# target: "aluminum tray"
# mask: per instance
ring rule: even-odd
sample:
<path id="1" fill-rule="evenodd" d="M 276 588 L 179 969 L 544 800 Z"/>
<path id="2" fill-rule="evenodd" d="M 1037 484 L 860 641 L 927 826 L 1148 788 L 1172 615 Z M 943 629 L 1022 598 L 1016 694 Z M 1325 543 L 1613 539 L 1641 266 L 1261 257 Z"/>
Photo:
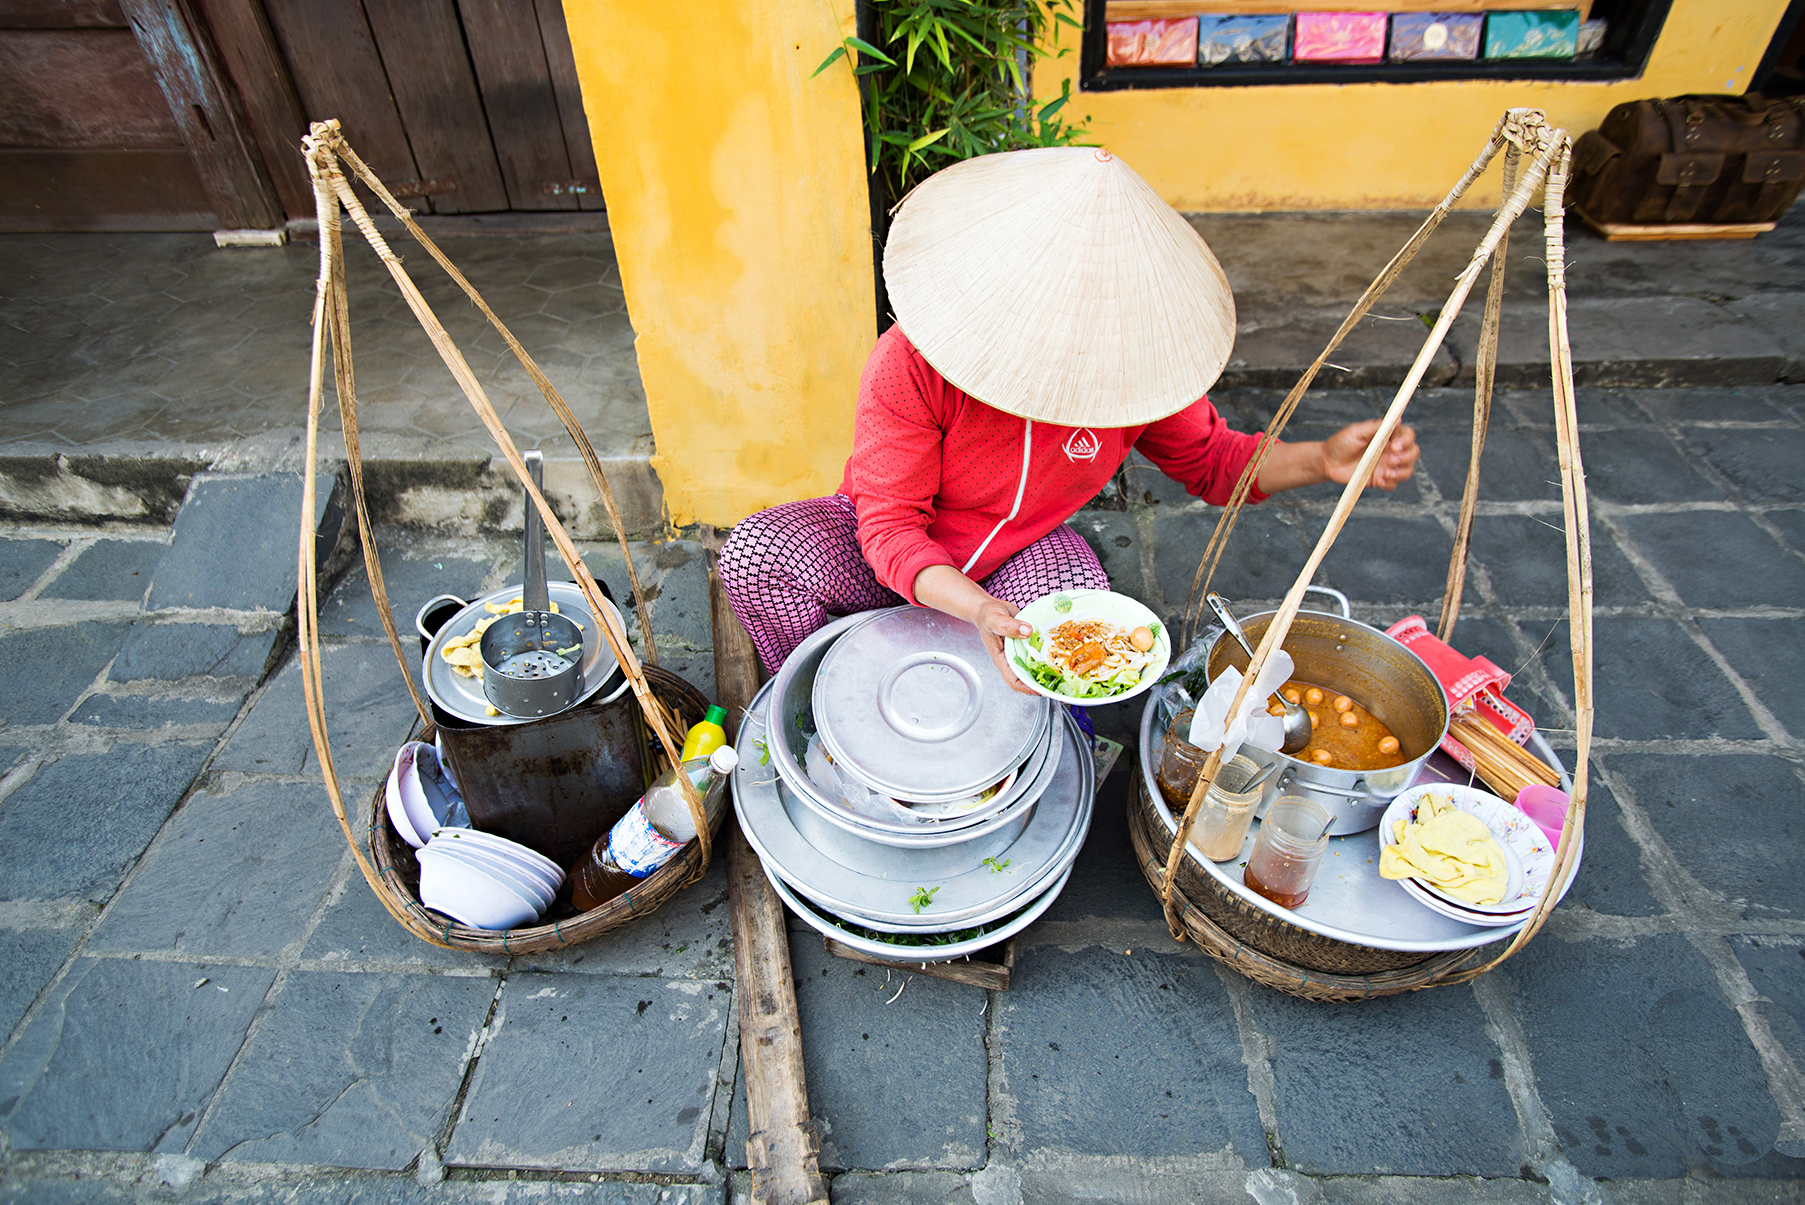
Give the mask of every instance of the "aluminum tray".
<path id="1" fill-rule="evenodd" d="M 1240 873 L 1254 838 L 1251 832 L 1237 857 L 1219 864 L 1203 858 L 1194 845 L 1188 849 L 1193 860 L 1214 879 L 1243 900 L 1265 912 L 1317 934 L 1353 944 L 1396 951 L 1437 952 L 1474 948 L 1512 937 L 1526 922 L 1491 928 L 1468 925 L 1432 911 L 1409 896 L 1398 882 L 1383 879 L 1378 872 L 1379 840 L 1377 829 L 1330 839 L 1320 871 L 1304 906 L 1288 910 L 1247 889 Z M 1153 696 L 1144 708 L 1140 733 L 1140 771 L 1146 788 L 1169 833 L 1176 833 L 1176 821 L 1159 790 L 1156 775 L 1166 739 L 1156 721 L 1157 696 Z M 1471 773 L 1439 749 L 1424 764 L 1415 782 L 1469 782 Z M 1531 747 L 1544 761 L 1562 772 L 1563 789 L 1571 790 L 1571 780 L 1552 750 L 1537 732 L 1531 739 Z M 1577 850 L 1572 872 L 1576 876 L 1584 846 Z"/>
<path id="2" fill-rule="evenodd" d="M 422 662 L 422 682 L 431 700 L 454 717 L 477 725 L 500 726 L 536 722 L 535 718 L 514 717 L 503 714 L 489 714 L 491 707 L 480 678 L 469 678 L 457 673 L 438 653 L 451 640 L 469 634 L 479 620 L 490 617 L 482 605 L 508 602 L 522 594 L 522 587 L 516 583 L 473 600 L 435 633 Z M 574 582 L 549 581 L 547 593 L 563 614 L 582 626 L 582 683 L 571 706 L 586 702 L 614 676 L 618 665 L 611 649 L 600 633 L 583 592 Z M 616 699 L 629 685 L 623 674 L 606 701 Z M 612 617 L 626 630 L 617 609 Z"/>
<path id="3" fill-rule="evenodd" d="M 777 893 L 802 920 L 823 935 L 861 952 L 892 961 L 915 963 L 949 961 L 986 949 L 1014 935 L 1039 918 L 1057 898 L 1069 880 L 1071 872 L 1070 868 L 1036 899 L 1028 903 L 1020 914 L 997 929 L 967 941 L 938 946 L 918 946 L 881 942 L 848 932 L 797 895 L 793 889 L 767 871 L 767 875 Z"/>
<path id="4" fill-rule="evenodd" d="M 884 613 L 880 612 L 847 616 L 812 635 L 794 651 L 772 683 L 769 702 L 749 708 L 750 715 L 769 719 L 766 748 L 789 788 L 832 823 L 857 836 L 900 847 L 928 848 L 961 843 L 1006 826 L 1032 804 L 1035 781 L 1055 740 L 1049 709 L 1038 714 L 1039 734 L 1011 787 L 973 811 L 957 817 L 937 820 L 906 818 L 888 803 L 862 809 L 821 792 L 798 764 L 808 742 L 799 718 L 813 714 L 813 687 L 816 670 L 835 641 Z"/>
<path id="5" fill-rule="evenodd" d="M 998 875 L 977 856 L 970 856 L 967 870 L 957 874 L 919 875 L 914 861 L 923 851 L 881 846 L 883 864 L 861 871 L 846 867 L 809 844 L 796 829 L 781 798 L 789 790 L 770 766 L 759 766 L 753 735 L 742 729 L 739 744 L 741 762 L 733 777 L 734 804 L 744 834 L 771 872 L 806 889 L 810 897 L 836 913 L 910 926 L 955 927 L 996 907 L 1004 899 L 1028 895 L 1047 882 L 1076 851 L 1087 833 L 1094 800 L 1094 770 L 1088 747 L 1069 716 L 1062 716 L 1059 730 L 1064 743 L 1056 773 L 1019 838 L 997 857 L 1008 859 L 1008 870 Z M 917 914 L 907 902 L 918 887 L 935 892 L 931 913 Z"/>

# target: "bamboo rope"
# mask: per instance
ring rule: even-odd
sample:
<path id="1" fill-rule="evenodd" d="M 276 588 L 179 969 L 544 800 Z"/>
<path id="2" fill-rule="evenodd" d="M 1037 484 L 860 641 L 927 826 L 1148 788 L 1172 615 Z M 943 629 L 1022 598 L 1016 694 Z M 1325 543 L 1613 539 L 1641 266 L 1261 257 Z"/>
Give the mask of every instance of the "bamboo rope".
<path id="1" fill-rule="evenodd" d="M 405 208 L 345 142 L 335 120 L 327 123 L 334 130 L 333 150 L 376 195 L 403 224 L 408 233 L 421 244 L 498 331 L 562 423 L 588 467 L 621 548 L 642 632 L 646 633 L 644 659 L 655 666 L 658 662 L 648 605 L 624 532 L 626 528 L 610 483 L 590 440 L 560 393 L 506 325 L 496 315 L 465 276 L 458 270 L 414 220 L 413 212 Z"/>
<path id="2" fill-rule="evenodd" d="M 1188 645 L 1194 636 L 1203 598 L 1241 511 L 1273 446 L 1316 376 L 1340 344 L 1404 270 L 1452 208 L 1488 166 L 1500 147 L 1508 145 L 1506 135 L 1511 118 L 1508 113 L 1498 124 L 1483 151 L 1356 302 L 1323 351 L 1293 387 L 1279 407 L 1234 488 L 1202 557 L 1183 616 L 1182 645 Z"/>
<path id="3" fill-rule="evenodd" d="M 1510 110 L 1501 126 L 1503 135 L 1527 151 L 1534 149 L 1534 158 L 1513 191 L 1507 193 L 1487 233 L 1463 271 L 1348 483 L 1323 533 L 1263 635 L 1227 714 L 1239 714 L 1249 690 L 1273 651 L 1282 645 L 1311 581 L 1369 481 L 1414 392 L 1487 261 L 1492 257 L 1505 233 L 1549 177 L 1551 135 L 1541 114 L 1533 110 Z M 1177 941 L 1186 935 L 1171 892 L 1180 860 L 1187 855 L 1188 836 L 1221 763 L 1221 747 L 1210 753 L 1179 825 L 1168 858 L 1162 903 L 1168 927 Z M 1487 163 L 1496 150 L 1494 144 L 1480 159 Z M 1563 145 L 1566 135 L 1560 131 L 1558 144 Z M 1564 278 L 1558 286 L 1564 299 Z M 1551 290 L 1557 287 L 1551 272 Z"/>
<path id="4" fill-rule="evenodd" d="M 668 711 L 658 705 L 627 637 L 563 526 L 527 473 L 524 461 L 468 365 L 350 187 L 338 165 L 338 152 L 347 150 L 335 122 L 315 123 L 303 146 L 314 182 L 321 241 L 321 279 L 316 289 L 315 329 L 310 379 L 308 459 L 304 481 L 305 514 L 299 571 L 307 618 L 297 626 L 302 630 L 303 678 L 310 724 L 332 807 L 368 881 L 396 920 L 427 940 L 447 945 L 397 910 L 378 887 L 378 878 L 352 835 L 330 750 L 323 700 L 317 625 L 317 566 L 309 543 L 317 458 L 317 426 L 323 387 L 324 336 L 329 328 L 334 338 L 335 371 L 360 527 L 371 584 L 394 654 L 423 717 L 430 715 L 414 688 L 391 616 L 363 496 L 355 411 L 355 398 L 339 211 L 341 205 L 382 260 L 443 360 L 512 467 L 544 522 L 670 761 L 676 765 L 679 754 Z M 689 882 L 701 877 L 712 857 L 712 836 L 699 794 L 686 775 L 677 776 L 697 828 L 700 856 Z M 608 507 L 632 574 L 631 559 L 616 509 Z M 648 648 L 654 637 L 637 593 Z M 578 438 L 573 415 L 566 422 Z"/>

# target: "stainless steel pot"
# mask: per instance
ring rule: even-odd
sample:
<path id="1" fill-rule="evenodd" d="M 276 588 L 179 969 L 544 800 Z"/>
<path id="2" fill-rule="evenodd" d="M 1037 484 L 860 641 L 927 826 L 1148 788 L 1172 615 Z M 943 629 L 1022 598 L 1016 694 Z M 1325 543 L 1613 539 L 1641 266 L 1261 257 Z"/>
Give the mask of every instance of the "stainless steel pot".
<path id="1" fill-rule="evenodd" d="M 1342 616 L 1300 609 L 1282 646 L 1296 662 L 1295 677 L 1348 694 L 1389 727 L 1410 759 L 1395 767 L 1363 772 L 1322 766 L 1280 753 L 1248 747 L 1243 751 L 1264 766 L 1277 760 L 1281 769 L 1263 791 L 1260 814 L 1280 795 L 1300 795 L 1318 802 L 1336 817 L 1331 835 L 1359 833 L 1375 827 L 1390 800 L 1408 787 L 1446 734 L 1449 718 L 1446 697 L 1430 669 L 1402 644 L 1374 628 L 1352 620 L 1346 598 L 1337 592 L 1311 587 L 1339 599 Z M 1233 638 L 1217 627 L 1207 663 L 1211 680 L 1230 665 L 1245 672 L 1250 659 Z M 1242 627 L 1256 648 L 1276 612 L 1269 611 L 1242 618 Z"/>

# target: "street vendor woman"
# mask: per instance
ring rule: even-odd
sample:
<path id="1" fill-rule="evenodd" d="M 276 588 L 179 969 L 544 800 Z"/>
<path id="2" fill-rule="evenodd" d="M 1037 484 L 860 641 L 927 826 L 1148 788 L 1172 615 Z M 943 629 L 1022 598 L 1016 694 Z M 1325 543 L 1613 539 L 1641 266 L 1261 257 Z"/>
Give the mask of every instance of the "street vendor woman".
<path id="1" fill-rule="evenodd" d="M 1065 522 L 1106 484 L 1133 449 L 1212 505 L 1226 504 L 1260 437 L 1230 430 L 1204 395 L 1227 361 L 1235 330 L 1233 296 L 1218 262 L 1192 227 L 1125 164 L 1099 148 L 1053 148 L 994 154 L 947 167 L 910 193 L 892 226 L 883 263 L 896 323 L 879 338 L 864 370 L 856 402 L 853 450 L 837 494 L 775 506 L 739 522 L 720 554 L 720 579 L 768 670 L 774 673 L 800 643 L 834 616 L 911 602 L 975 623 L 1005 681 L 1027 694 L 1003 660 L 1003 639 L 1031 634 L 1016 610 L 1056 590 L 1109 586 L 1096 554 Z M 1321 442 L 1279 442 L 1261 467 L 1250 502 L 1289 488 L 1350 479 L 1379 423 L 1374 419 L 1343 428 Z M 1377 465 L 1371 483 L 1389 491 L 1411 476 L 1418 453 L 1411 428 L 1399 427 Z"/>

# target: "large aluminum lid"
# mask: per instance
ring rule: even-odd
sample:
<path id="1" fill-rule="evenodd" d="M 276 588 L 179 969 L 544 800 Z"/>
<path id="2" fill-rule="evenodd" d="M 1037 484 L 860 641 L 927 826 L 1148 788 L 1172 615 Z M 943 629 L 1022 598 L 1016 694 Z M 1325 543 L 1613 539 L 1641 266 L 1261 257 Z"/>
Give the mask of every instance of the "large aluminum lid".
<path id="1" fill-rule="evenodd" d="M 1022 764 L 1046 729 L 1049 701 L 1013 692 L 994 666 L 974 625 L 927 608 L 903 607 L 883 613 L 842 636 L 824 655 L 811 692 L 816 727 L 837 764 L 875 789 L 900 798 L 927 802 L 951 800 L 983 791 Z"/>

